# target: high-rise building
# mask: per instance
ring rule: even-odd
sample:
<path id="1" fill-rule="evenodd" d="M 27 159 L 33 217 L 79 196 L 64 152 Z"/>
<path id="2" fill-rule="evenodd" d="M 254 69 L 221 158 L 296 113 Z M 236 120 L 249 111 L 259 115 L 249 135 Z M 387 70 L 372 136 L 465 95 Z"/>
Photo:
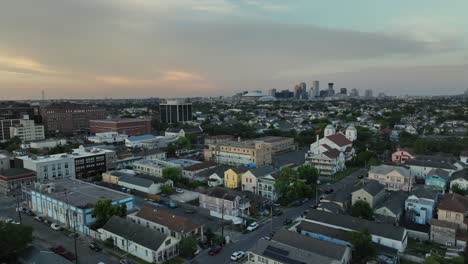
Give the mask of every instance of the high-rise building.
<path id="1" fill-rule="evenodd" d="M 365 92 L 365 98 L 372 98 L 373 97 L 373 93 L 372 89 L 366 89 Z"/>
<path id="2" fill-rule="evenodd" d="M 357 89 L 353 88 L 350 93 L 350 97 L 359 97 L 359 91 Z"/>
<path id="3" fill-rule="evenodd" d="M 320 91 L 319 82 L 320 81 L 316 80 L 314 81 L 313 82 L 313 93 L 314 97 L 319 97 L 320 95 Z"/>
<path id="4" fill-rule="evenodd" d="M 347 95 L 347 88 L 340 88 L 340 94 L 345 95 Z"/>
<path id="5" fill-rule="evenodd" d="M 160 103 L 160 119 L 162 123 L 167 123 L 171 124 L 192 121 L 192 104 L 185 101 L 185 100 L 178 99 L 176 100 L 169 100 L 165 103 Z"/>
<path id="6" fill-rule="evenodd" d="M 0 142 L 6 141 L 10 139 L 10 127 L 13 127 L 20 124 L 21 119 L 8 119 L 6 120 L 0 120 Z"/>
<path id="7" fill-rule="evenodd" d="M 105 109 L 99 108 L 95 106 L 65 102 L 58 103 L 54 103 L 41 107 L 41 114 L 44 125 L 48 134 L 61 133 L 69 134 L 74 133 L 81 133 L 89 131 L 89 123 L 91 119 L 105 119 L 106 115 Z"/>
<path id="8" fill-rule="evenodd" d="M 307 87 L 306 83 L 302 82 L 296 85 L 295 84 L 294 93 L 294 97 L 297 99 L 306 99 L 307 97 Z"/>
<path id="9" fill-rule="evenodd" d="M 334 88 L 332 87 L 334 87 L 334 83 L 328 83 L 328 96 L 331 96 L 335 94 Z"/>
<path id="10" fill-rule="evenodd" d="M 276 97 L 276 94 L 277 90 L 275 89 L 270 89 L 268 94 L 271 96 Z"/>

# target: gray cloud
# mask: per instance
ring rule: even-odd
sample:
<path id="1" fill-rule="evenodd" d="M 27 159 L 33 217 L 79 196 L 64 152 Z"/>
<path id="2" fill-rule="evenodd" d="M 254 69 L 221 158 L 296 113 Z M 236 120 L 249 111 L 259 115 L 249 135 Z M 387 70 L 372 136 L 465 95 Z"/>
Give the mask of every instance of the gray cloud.
<path id="1" fill-rule="evenodd" d="M 121 0 L 112 1 L 90 0 L 47 0 L 35 1 L 17 0 L 3 3 L 0 12 L 0 54 L 29 58 L 64 74 L 60 78 L 70 78 L 65 82 L 48 82 L 39 84 L 54 87 L 54 93 L 86 96 L 89 90 L 72 89 L 83 83 L 90 87 L 109 89 L 109 93 L 117 92 L 123 96 L 126 92 L 124 88 L 95 82 L 97 76 L 116 76 L 138 81 L 140 96 L 189 96 L 206 93 L 230 94 L 235 90 L 262 89 L 284 86 L 291 86 L 301 78 L 307 80 L 322 78 L 337 79 L 361 85 L 366 83 L 354 81 L 372 72 L 351 70 L 347 73 L 335 73 L 332 67 L 329 73 L 313 76 L 305 71 L 330 63 L 349 62 L 360 60 L 376 61 L 399 56 L 419 58 L 443 52 L 452 52 L 458 49 L 458 45 L 440 47 L 400 34 L 374 33 L 323 28 L 311 25 L 294 25 L 267 23 L 235 13 L 226 15 L 236 7 L 222 5 L 212 9 L 207 8 L 209 1 L 205 3 L 206 8 L 194 10 L 188 7 L 173 9 L 163 6 L 148 6 L 149 2 L 142 0 L 143 6 L 131 5 Z M 186 82 L 173 84 L 175 89 L 168 90 L 170 83 L 140 81 L 157 78 L 166 71 L 182 71 L 202 76 L 206 84 L 187 88 L 190 84 Z M 293 78 L 281 73 L 297 69 L 302 72 Z M 384 81 L 395 75 L 383 71 L 377 75 Z M 134 91 L 129 91 L 128 96 L 135 95 Z M 195 90 L 201 86 L 210 88 Z M 58 92 L 61 88 L 68 92 Z"/>

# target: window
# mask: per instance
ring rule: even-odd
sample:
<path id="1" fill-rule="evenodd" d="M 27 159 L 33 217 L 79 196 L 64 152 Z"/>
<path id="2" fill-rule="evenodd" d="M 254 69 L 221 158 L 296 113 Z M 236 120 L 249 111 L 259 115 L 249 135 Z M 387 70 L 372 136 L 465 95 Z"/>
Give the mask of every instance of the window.
<path id="1" fill-rule="evenodd" d="M 171 239 L 167 239 L 165 243 L 166 246 L 171 244 Z"/>
<path id="2" fill-rule="evenodd" d="M 446 214 L 446 218 L 450 218 L 451 217 L 451 213 L 447 211 Z"/>
<path id="3" fill-rule="evenodd" d="M 456 215 L 456 220 L 460 220 L 460 214 L 456 214 L 455 217 Z"/>

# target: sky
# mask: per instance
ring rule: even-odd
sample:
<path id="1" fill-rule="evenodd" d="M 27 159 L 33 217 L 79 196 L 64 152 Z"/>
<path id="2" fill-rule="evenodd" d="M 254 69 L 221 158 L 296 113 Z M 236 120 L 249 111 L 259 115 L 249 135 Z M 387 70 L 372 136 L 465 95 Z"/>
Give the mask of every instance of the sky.
<path id="1" fill-rule="evenodd" d="M 458 94 L 468 89 L 468 0 L 394 0 L 390 1 L 378 0 L 102 0 L 0 0 L 0 99 L 39 99 L 43 89 L 47 99 L 64 98 L 117 98 L 182 97 L 232 95 L 237 92 L 251 90 L 292 89 L 296 83 L 305 82 L 309 85 L 315 80 L 319 80 L 323 90 L 328 82 L 334 82 L 336 88 L 373 89 L 375 94 L 383 92 L 389 95 L 425 95 Z"/>

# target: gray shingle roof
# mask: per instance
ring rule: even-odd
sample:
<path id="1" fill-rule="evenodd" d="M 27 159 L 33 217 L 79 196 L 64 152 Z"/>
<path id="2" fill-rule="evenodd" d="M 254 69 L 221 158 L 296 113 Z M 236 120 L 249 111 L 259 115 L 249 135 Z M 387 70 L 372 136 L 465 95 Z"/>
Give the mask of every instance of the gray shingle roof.
<path id="1" fill-rule="evenodd" d="M 324 256 L 338 260 L 342 259 L 347 247 L 343 245 L 339 245 L 334 243 L 316 239 L 302 235 L 296 232 L 281 229 L 273 236 L 272 240 L 300 249 L 320 255 Z"/>
<path id="2" fill-rule="evenodd" d="M 408 196 L 407 192 L 399 191 L 395 191 L 397 192 L 392 192 L 383 200 L 375 207 L 378 209 L 384 207 L 386 208 L 396 215 L 397 215 L 403 210 L 405 202 Z"/>
<path id="3" fill-rule="evenodd" d="M 403 238 L 405 229 L 404 228 L 391 225 L 387 224 L 378 223 L 371 221 L 354 217 L 347 215 L 339 215 L 322 211 L 316 210 L 310 210 L 307 215 L 306 219 L 322 223 L 324 224 L 337 226 L 347 228 L 356 231 L 366 229 L 372 234 L 377 235 L 388 238 L 401 241 Z"/>
<path id="4" fill-rule="evenodd" d="M 384 174 L 384 175 L 389 173 L 393 171 L 396 171 L 403 176 L 408 177 L 410 176 L 410 171 L 407 169 L 403 167 L 387 165 L 381 165 L 377 166 L 372 166 L 369 172 L 369 173 Z"/>
<path id="5" fill-rule="evenodd" d="M 455 170 L 458 168 L 451 163 L 450 163 L 444 160 L 437 160 L 439 159 L 433 160 L 428 160 L 430 159 L 424 160 L 419 158 L 419 157 L 415 157 L 417 158 L 407 160 L 405 164 L 408 165 L 420 166 L 433 168 L 437 168 Z"/>
<path id="6" fill-rule="evenodd" d="M 462 178 L 466 180 L 468 180 L 468 169 L 464 169 L 466 170 L 462 170 L 455 172 L 451 175 L 451 179 L 453 180 L 455 179 Z"/>
<path id="7" fill-rule="evenodd" d="M 366 191 L 368 193 L 373 196 L 377 195 L 378 193 L 384 190 L 385 186 L 377 181 L 373 180 L 370 181 L 370 182 L 365 185 L 362 189 Z"/>
<path id="8" fill-rule="evenodd" d="M 148 188 L 149 187 L 153 184 L 153 181 L 146 179 L 138 177 L 127 175 L 119 177 L 119 182 L 123 182 L 139 186 Z"/>
<path id="9" fill-rule="evenodd" d="M 276 170 L 271 166 L 268 165 L 264 166 L 258 167 L 249 171 L 257 177 L 261 177 L 266 176 L 274 172 Z"/>
<path id="10" fill-rule="evenodd" d="M 140 245 L 152 250 L 157 251 L 161 245 L 166 239 L 168 236 L 161 233 L 155 230 L 150 229 L 117 216 L 113 216 L 104 226 L 102 229 L 129 240 Z"/>
<path id="11" fill-rule="evenodd" d="M 417 188 L 410 193 L 410 195 L 414 195 L 419 198 L 429 199 L 434 200 L 437 198 L 438 194 L 438 192 L 434 190 L 425 188 L 421 187 L 423 188 Z"/>

